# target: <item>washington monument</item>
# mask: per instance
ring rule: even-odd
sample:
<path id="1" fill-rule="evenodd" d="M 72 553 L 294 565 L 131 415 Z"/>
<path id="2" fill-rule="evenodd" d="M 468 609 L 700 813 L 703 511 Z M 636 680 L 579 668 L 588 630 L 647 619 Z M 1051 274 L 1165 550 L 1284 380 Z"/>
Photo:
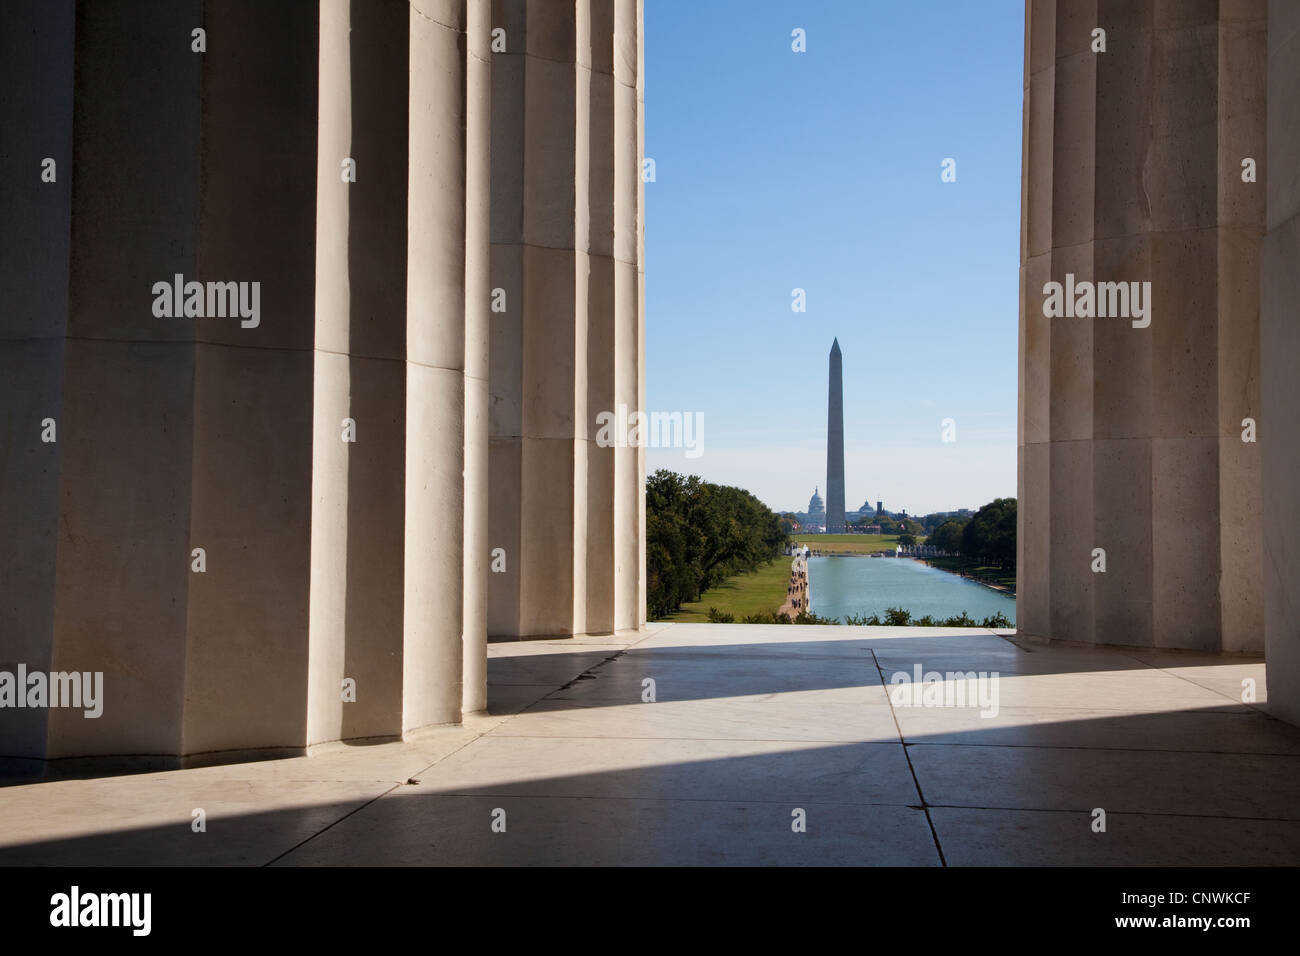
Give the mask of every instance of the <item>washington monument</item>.
<path id="1" fill-rule="evenodd" d="M 845 532 L 844 444 L 842 366 L 841 351 L 836 337 L 833 343 L 829 358 L 829 372 L 826 501 L 826 529 L 828 533 Z"/>

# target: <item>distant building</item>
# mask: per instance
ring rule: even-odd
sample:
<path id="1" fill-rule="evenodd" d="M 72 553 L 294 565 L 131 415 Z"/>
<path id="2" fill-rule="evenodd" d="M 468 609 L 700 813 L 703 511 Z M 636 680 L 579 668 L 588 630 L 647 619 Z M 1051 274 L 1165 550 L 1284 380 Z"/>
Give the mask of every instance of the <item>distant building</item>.
<path id="1" fill-rule="evenodd" d="M 876 515 L 879 515 L 883 514 L 883 502 L 877 499 L 875 511 Z"/>
<path id="2" fill-rule="evenodd" d="M 819 486 L 815 486 L 814 494 L 810 500 L 807 514 L 810 519 L 819 518 L 824 520 L 825 514 L 825 508 L 823 500 L 819 494 Z"/>
<path id="3" fill-rule="evenodd" d="M 819 485 L 810 499 L 807 512 L 794 512 L 794 517 L 799 523 L 799 530 L 806 533 L 821 533 L 825 531 L 826 517 L 826 509 L 822 498 L 819 493 Z"/>
<path id="4" fill-rule="evenodd" d="M 847 526 L 846 531 L 862 530 L 854 527 L 864 521 L 871 519 L 875 513 L 870 501 L 865 501 L 859 510 L 846 512 L 845 517 Z"/>

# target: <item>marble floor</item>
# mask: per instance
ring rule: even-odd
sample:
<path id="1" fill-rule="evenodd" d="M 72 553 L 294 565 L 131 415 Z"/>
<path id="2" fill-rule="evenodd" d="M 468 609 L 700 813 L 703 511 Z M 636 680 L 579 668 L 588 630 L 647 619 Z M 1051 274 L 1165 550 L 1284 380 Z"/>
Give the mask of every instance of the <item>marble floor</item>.
<path id="1" fill-rule="evenodd" d="M 491 644 L 490 713 L 398 743 L 328 746 L 309 757 L 119 776 L 0 785 L 0 864 L 101 865 L 847 864 L 852 865 L 1294 865 L 1300 862 L 1300 729 L 1267 716 L 1263 661 L 1251 658 L 1018 643 L 1014 633 L 974 629 L 677 624 L 652 626 L 640 636 Z M 194 832 L 195 810 L 201 810 L 206 830 Z"/>

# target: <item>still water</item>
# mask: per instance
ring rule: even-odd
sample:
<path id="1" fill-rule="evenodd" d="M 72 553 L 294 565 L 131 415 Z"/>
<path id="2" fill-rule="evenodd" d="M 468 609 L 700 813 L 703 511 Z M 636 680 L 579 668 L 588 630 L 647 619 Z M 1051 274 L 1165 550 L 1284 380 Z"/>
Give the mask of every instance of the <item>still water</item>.
<path id="1" fill-rule="evenodd" d="M 812 611 L 819 616 L 843 619 L 848 615 L 884 614 L 887 607 L 900 607 L 912 612 L 913 619 L 929 614 L 939 619 L 958 615 L 964 610 L 976 621 L 1000 611 L 1015 625 L 1015 598 L 947 572 L 928 567 L 915 560 L 903 558 L 871 558 L 863 556 L 809 557 L 809 571 Z"/>

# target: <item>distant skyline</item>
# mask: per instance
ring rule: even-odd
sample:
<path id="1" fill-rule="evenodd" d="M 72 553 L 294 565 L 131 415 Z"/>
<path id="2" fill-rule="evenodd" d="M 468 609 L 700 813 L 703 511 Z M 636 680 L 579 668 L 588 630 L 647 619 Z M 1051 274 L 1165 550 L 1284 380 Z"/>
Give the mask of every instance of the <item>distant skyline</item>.
<path id="1" fill-rule="evenodd" d="M 816 485 L 825 485 L 827 348 L 837 337 L 844 356 L 845 508 L 880 499 L 890 511 L 949 511 L 1016 494 L 1016 398 L 1023 5 L 1009 0 L 973 5 L 938 3 L 921 8 L 844 2 L 804 4 L 756 0 L 737 16 L 735 3 L 646 3 L 646 156 L 655 161 L 656 181 L 646 184 L 647 300 L 647 410 L 696 413 L 703 417 L 703 455 L 687 459 L 681 449 L 647 448 L 647 464 L 747 488 L 775 510 L 803 511 Z M 956 159 L 957 182 L 941 183 L 941 162 Z M 807 53 L 791 52 L 791 30 L 806 31 Z M 795 288 L 806 293 L 806 312 L 790 310 Z M 954 419 L 956 442 L 941 440 L 945 418 Z"/>

